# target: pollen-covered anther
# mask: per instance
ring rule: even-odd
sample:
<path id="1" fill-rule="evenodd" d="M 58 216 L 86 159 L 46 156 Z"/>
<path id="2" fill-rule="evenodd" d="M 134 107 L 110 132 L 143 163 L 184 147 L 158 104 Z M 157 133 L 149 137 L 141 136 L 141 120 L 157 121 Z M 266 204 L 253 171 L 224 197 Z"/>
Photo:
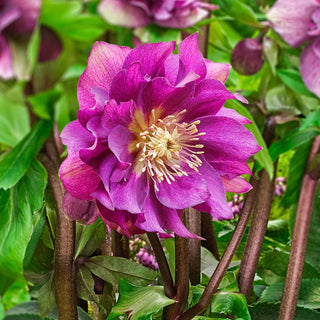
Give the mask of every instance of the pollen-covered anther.
<path id="1" fill-rule="evenodd" d="M 165 181 L 169 184 L 173 181 L 175 181 L 175 177 L 187 176 L 189 174 L 183 169 L 185 164 L 190 168 L 198 172 L 198 167 L 202 166 L 202 160 L 197 156 L 205 152 L 198 150 L 204 148 L 203 144 L 195 143 L 205 132 L 198 132 L 197 126 L 200 122 L 199 120 L 189 123 L 184 122 L 180 124 L 179 119 L 186 109 L 174 115 L 170 115 L 162 119 L 156 119 L 153 111 L 152 116 L 154 122 L 145 131 L 141 132 L 139 142 L 135 145 L 139 150 L 139 162 L 143 164 L 141 172 L 147 172 L 154 182 L 156 190 L 158 189 L 156 184 Z"/>

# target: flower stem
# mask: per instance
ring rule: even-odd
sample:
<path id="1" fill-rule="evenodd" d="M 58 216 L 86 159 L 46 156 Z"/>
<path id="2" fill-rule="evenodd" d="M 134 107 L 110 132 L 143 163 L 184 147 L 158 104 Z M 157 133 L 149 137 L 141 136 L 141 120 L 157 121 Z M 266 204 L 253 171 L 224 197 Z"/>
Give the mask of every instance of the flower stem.
<path id="1" fill-rule="evenodd" d="M 212 218 L 210 214 L 208 213 L 201 213 L 201 236 L 206 239 L 201 241 L 201 245 L 209 250 L 214 256 L 217 260 L 220 260 L 220 257 L 217 243 L 213 226 L 212 222 Z"/>
<path id="2" fill-rule="evenodd" d="M 192 318 L 206 310 L 209 305 L 211 300 L 228 268 L 231 261 L 238 247 L 245 232 L 250 216 L 252 210 L 253 204 L 255 197 L 255 186 L 256 182 L 252 179 L 251 184 L 253 185 L 253 189 L 247 194 L 242 212 L 240 216 L 230 241 L 216 269 L 211 278 L 209 283 L 203 293 L 198 303 L 177 318 L 177 320 L 191 320 Z"/>
<path id="3" fill-rule="evenodd" d="M 156 258 L 159 268 L 162 280 L 164 287 L 164 291 L 167 297 L 172 298 L 175 296 L 175 290 L 172 277 L 167 260 L 166 259 L 162 246 L 160 242 L 157 234 L 149 232 L 147 235 L 151 245 L 155 254 Z"/>
<path id="4" fill-rule="evenodd" d="M 303 269 L 310 222 L 317 184 L 318 184 L 319 176 L 314 176 L 308 169 L 303 177 L 296 215 L 294 229 L 293 231 L 291 249 L 286 280 L 282 297 L 278 320 L 290 320 L 294 319 L 295 311 L 299 293 Z M 312 161 L 315 156 L 320 153 L 320 134 L 314 139 L 308 159 L 308 165 Z"/>
<path id="5" fill-rule="evenodd" d="M 112 247 L 114 256 L 120 257 L 129 258 L 129 242 L 128 238 L 113 230 L 112 231 Z"/>
<path id="6" fill-rule="evenodd" d="M 188 243 L 189 255 L 189 278 L 192 285 L 196 285 L 200 283 L 201 261 L 201 239 L 189 239 Z M 200 236 L 201 232 L 201 213 L 196 210 L 191 208 L 185 210 L 186 228 L 192 233 L 196 235 Z"/>
<path id="7" fill-rule="evenodd" d="M 57 223 L 55 243 L 55 258 L 54 270 L 56 293 L 56 299 L 59 319 L 64 320 L 74 320 L 78 319 L 77 310 L 77 302 L 75 282 L 75 267 L 73 258 L 74 256 L 75 232 L 75 222 L 67 219 L 63 210 L 63 205 L 64 189 L 58 179 L 58 170 L 60 162 L 60 159 L 52 139 L 49 139 L 46 143 L 46 155 L 43 155 L 42 162 L 48 173 L 48 181 L 53 195 L 57 219 Z"/>

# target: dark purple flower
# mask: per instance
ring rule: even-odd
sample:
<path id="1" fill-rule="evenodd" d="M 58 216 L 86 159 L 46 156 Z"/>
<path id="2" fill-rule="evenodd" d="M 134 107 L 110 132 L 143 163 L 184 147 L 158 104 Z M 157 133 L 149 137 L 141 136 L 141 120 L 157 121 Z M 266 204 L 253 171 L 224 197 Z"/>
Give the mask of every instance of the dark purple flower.
<path id="1" fill-rule="evenodd" d="M 98 42 L 93 47 L 86 70 L 80 78 L 78 86 L 78 98 L 80 106 L 77 120 L 67 125 L 61 134 L 63 142 L 68 148 L 68 156 L 60 168 L 60 177 L 67 191 L 76 198 L 89 201 L 95 198 L 102 220 L 125 235 L 146 231 L 164 233 L 167 229 L 181 236 L 192 237 L 179 218 L 184 208 L 192 207 L 210 213 L 214 219 L 229 219 L 234 216 L 227 204 L 225 192 L 247 192 L 252 186 L 239 175 L 251 172 L 245 161 L 261 149 L 252 134 L 243 125 L 250 122 L 234 111 L 223 107 L 226 100 L 236 98 L 223 84 L 228 75 L 230 65 L 214 63 L 203 58 L 199 50 L 197 34 L 193 34 L 179 44 L 179 54 L 172 54 L 176 42 L 164 42 L 142 45 L 134 49 Z"/>
<path id="2" fill-rule="evenodd" d="M 0 77 L 4 79 L 9 79 L 14 77 L 14 71 L 12 58 L 12 54 L 9 43 L 9 39 L 12 35 L 21 34 L 27 34 L 32 32 L 36 25 L 40 10 L 41 4 L 41 0 L 0 0 Z"/>
<path id="3" fill-rule="evenodd" d="M 203 2 L 199 0 L 103 0 L 98 7 L 99 12 L 109 23 L 129 27 L 139 27 L 144 26 L 152 22 L 158 25 L 171 28 L 185 28 L 193 25 L 208 16 L 210 11 L 216 9 L 217 6 Z"/>
<path id="4" fill-rule="evenodd" d="M 320 0 L 278 0 L 266 15 L 271 22 L 273 27 L 282 37 L 288 44 L 295 48 L 297 48 L 306 41 L 310 41 L 303 50 L 300 62 L 300 69 L 303 80 L 310 91 L 320 96 Z"/>

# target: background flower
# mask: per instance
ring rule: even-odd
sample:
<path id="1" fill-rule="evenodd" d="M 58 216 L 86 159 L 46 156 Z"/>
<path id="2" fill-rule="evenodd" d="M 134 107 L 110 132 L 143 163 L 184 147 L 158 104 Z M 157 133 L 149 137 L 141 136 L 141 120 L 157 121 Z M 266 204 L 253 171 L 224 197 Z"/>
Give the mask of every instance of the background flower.
<path id="1" fill-rule="evenodd" d="M 193 207 L 210 213 L 214 219 L 231 219 L 233 215 L 226 201 L 225 192 L 230 191 L 240 193 L 248 191 L 252 186 L 239 175 L 251 172 L 246 163 L 248 158 L 261 149 L 252 135 L 243 125 L 250 122 L 232 110 L 222 107 L 226 100 L 236 97 L 223 86 L 229 71 L 229 65 L 215 63 L 203 58 L 199 50 L 197 34 L 193 34 L 179 44 L 179 55 L 171 54 L 175 48 L 175 42 L 164 42 L 142 45 L 134 49 L 101 42 L 96 43 L 90 55 L 87 68 L 79 80 L 78 93 L 80 108 L 77 120 L 67 125 L 62 133 L 63 142 L 68 146 L 68 157 L 61 166 L 60 177 L 66 189 L 72 196 L 84 200 L 96 199 L 102 220 L 127 235 L 144 231 L 164 233 L 167 229 L 181 236 L 192 237 L 179 218 L 184 208 Z"/>
<path id="2" fill-rule="evenodd" d="M 182 0 L 177 1 L 167 0 L 156 1 L 144 0 L 105 0 L 100 3 L 98 9 L 100 13 L 109 23 L 129 27 L 141 27 L 153 22 L 158 25 L 171 28 L 185 28 L 193 25 L 209 15 L 210 10 L 214 10 L 218 7 L 198 0 Z"/>
<path id="3" fill-rule="evenodd" d="M 305 42 L 310 41 L 303 50 L 300 60 L 300 69 L 303 80 L 310 91 L 320 96 L 320 28 L 320 1 L 316 0 L 297 0 L 293 1 L 289 0 L 278 0 L 266 15 L 271 22 L 273 27 L 283 38 L 288 44 L 295 48 L 297 48 Z"/>

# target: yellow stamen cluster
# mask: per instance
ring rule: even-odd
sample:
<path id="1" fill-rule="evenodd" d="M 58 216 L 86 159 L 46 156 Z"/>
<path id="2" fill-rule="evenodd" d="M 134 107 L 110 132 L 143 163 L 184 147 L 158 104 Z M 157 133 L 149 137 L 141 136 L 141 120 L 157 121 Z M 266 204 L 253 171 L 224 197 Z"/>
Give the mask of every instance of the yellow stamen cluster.
<path id="1" fill-rule="evenodd" d="M 183 168 L 184 162 L 192 169 L 198 172 L 198 167 L 202 166 L 202 160 L 197 156 L 205 152 L 197 150 L 204 148 L 202 144 L 195 143 L 205 132 L 199 133 L 197 127 L 200 121 L 195 121 L 191 123 L 179 123 L 179 117 L 187 110 L 184 110 L 176 114 L 167 116 L 163 119 L 153 119 L 153 124 L 144 131 L 140 133 L 140 140 L 135 146 L 142 151 L 139 152 L 139 161 L 143 163 L 142 172 L 147 171 L 150 177 L 154 180 L 156 191 L 158 189 L 155 183 L 165 181 L 169 184 L 175 180 L 175 176 L 179 177 L 183 175 L 187 176 L 188 174 Z"/>

